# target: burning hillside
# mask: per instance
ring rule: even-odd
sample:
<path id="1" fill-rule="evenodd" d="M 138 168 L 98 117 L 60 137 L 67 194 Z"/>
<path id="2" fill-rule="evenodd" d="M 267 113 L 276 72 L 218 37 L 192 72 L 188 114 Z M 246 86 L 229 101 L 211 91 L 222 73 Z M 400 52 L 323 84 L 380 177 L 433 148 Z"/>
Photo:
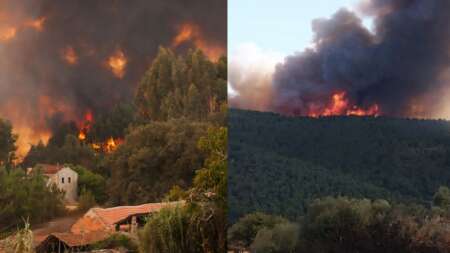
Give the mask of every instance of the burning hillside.
<path id="1" fill-rule="evenodd" d="M 377 116 L 381 113 L 377 104 L 372 105 L 367 108 L 362 108 L 352 103 L 348 100 L 346 92 L 342 91 L 341 92 L 337 92 L 332 95 L 330 100 L 324 105 L 310 103 L 306 115 L 313 117 L 326 116 L 344 115 L 351 116 Z M 303 114 L 301 111 L 299 114 Z"/>
<path id="2" fill-rule="evenodd" d="M 325 116 L 330 115 L 385 115 L 402 117 L 449 118 L 448 102 L 446 98 L 450 90 L 450 68 L 449 59 L 450 31 L 447 27 L 450 20 L 450 2 L 445 0 L 420 1 L 416 0 L 364 0 L 358 8 L 358 13 L 344 9 L 338 10 L 332 17 L 313 20 L 312 25 L 314 36 L 311 47 L 287 57 L 270 71 L 270 78 L 260 78 L 268 71 L 262 73 L 257 71 L 259 62 L 255 63 L 255 69 L 248 73 L 239 73 L 243 71 L 231 68 L 230 81 L 231 87 L 235 92 L 230 101 L 231 105 L 238 108 L 266 110 L 291 115 Z M 370 17 L 373 21 L 373 26 L 370 30 L 363 23 L 362 17 Z M 262 80 L 266 83 L 253 83 L 252 80 Z M 251 101 L 256 97 L 259 101 Z M 261 100 L 266 102 L 261 106 Z"/>
<path id="3" fill-rule="evenodd" d="M 226 51 L 226 1 L 216 0 L 212 1 L 196 0 L 188 4 L 179 0 L 170 0 L 155 4 L 145 0 L 129 2 L 112 0 L 107 5 L 102 1 L 59 1 L 41 0 L 29 2 L 8 0 L 0 2 L 0 82 L 0 117 L 10 120 L 19 136 L 18 145 L 20 155 L 25 155 L 31 144 L 35 144 L 40 140 L 46 142 L 60 124 L 74 121 L 79 129 L 79 137 L 88 139 L 89 122 L 95 121 L 95 116 L 106 112 L 119 103 L 131 100 L 138 82 L 150 64 L 157 51 L 159 46 L 172 46 L 174 50 L 181 51 L 194 47 L 202 49 L 211 59 L 215 59 Z M 114 137 L 114 145 L 120 144 L 120 139 Z M 92 119 L 85 118 L 88 111 Z M 186 33 L 186 23 L 190 27 Z"/>
<path id="4" fill-rule="evenodd" d="M 116 150 L 118 146 L 123 142 L 123 138 L 115 138 L 111 136 L 105 140 L 101 141 L 92 138 L 92 129 L 95 123 L 94 115 L 91 111 L 87 111 L 84 116 L 84 117 L 77 125 L 78 133 L 77 137 L 80 142 L 90 145 L 96 152 L 110 153 Z"/>

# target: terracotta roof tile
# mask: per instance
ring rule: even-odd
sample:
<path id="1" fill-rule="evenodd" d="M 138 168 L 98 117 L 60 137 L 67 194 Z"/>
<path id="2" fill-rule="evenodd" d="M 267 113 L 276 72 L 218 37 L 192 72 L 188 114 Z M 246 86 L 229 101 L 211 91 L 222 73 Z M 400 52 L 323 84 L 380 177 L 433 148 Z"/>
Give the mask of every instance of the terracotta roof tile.
<path id="1" fill-rule="evenodd" d="M 67 233 L 53 233 L 49 236 L 53 236 L 57 238 L 71 247 L 78 246 L 82 246 L 91 244 L 107 239 L 110 235 L 111 237 L 111 233 L 104 231 L 94 231 L 96 232 L 91 232 L 84 234 L 74 234 L 69 232 Z"/>
<path id="2" fill-rule="evenodd" d="M 135 206 L 121 206 L 109 208 L 92 208 L 81 218 L 71 227 L 71 233 L 79 233 L 91 231 L 104 230 L 114 230 L 114 225 L 134 215 L 144 215 L 160 211 L 162 208 L 172 206 L 179 205 L 183 205 L 184 202 L 169 202 L 165 203 L 151 203 Z"/>
<path id="3" fill-rule="evenodd" d="M 118 223 L 126 219 L 131 216 L 136 215 L 142 215 L 160 211 L 163 207 L 173 206 L 177 204 L 182 204 L 180 203 L 173 202 L 169 203 L 153 203 L 145 204 L 137 206 L 121 206 L 110 208 L 103 209 L 99 208 L 92 209 L 105 223 L 109 225 L 113 225 Z"/>
<path id="4" fill-rule="evenodd" d="M 85 233 L 91 231 L 107 230 L 111 230 L 111 229 L 99 216 L 95 213 L 91 209 L 82 217 L 74 224 L 72 226 L 70 230 L 70 232 L 77 234 L 80 234 Z"/>
<path id="5" fill-rule="evenodd" d="M 157 203 L 152 203 L 135 206 L 121 206 L 110 208 L 92 208 L 70 228 L 70 232 L 66 232 L 60 233 L 61 232 L 52 233 L 46 237 L 47 238 L 38 244 L 41 245 L 45 245 L 48 240 L 52 240 L 52 238 L 56 238 L 71 247 L 88 245 L 100 241 L 104 240 L 114 233 L 115 225 L 116 224 L 134 215 L 144 215 L 160 211 L 162 208 L 179 205 L 184 205 L 184 201 L 177 202 Z"/>
<path id="6" fill-rule="evenodd" d="M 42 173 L 48 175 L 55 174 L 64 167 L 59 165 L 43 164 L 38 164 L 37 163 L 36 168 L 40 168 L 42 169 Z"/>

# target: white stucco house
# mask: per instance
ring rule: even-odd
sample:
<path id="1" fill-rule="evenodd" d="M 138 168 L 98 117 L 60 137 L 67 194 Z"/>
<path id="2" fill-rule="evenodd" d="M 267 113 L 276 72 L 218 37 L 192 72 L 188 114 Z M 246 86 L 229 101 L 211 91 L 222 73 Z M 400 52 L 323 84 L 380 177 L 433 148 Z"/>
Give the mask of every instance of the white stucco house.
<path id="1" fill-rule="evenodd" d="M 55 165 L 45 164 L 38 164 L 33 168 L 41 171 L 44 176 L 48 178 L 47 186 L 56 185 L 58 189 L 64 191 L 64 200 L 68 203 L 73 203 L 77 201 L 78 183 L 78 176 L 77 172 L 66 166 Z M 31 172 L 33 169 L 28 169 L 28 172 Z"/>

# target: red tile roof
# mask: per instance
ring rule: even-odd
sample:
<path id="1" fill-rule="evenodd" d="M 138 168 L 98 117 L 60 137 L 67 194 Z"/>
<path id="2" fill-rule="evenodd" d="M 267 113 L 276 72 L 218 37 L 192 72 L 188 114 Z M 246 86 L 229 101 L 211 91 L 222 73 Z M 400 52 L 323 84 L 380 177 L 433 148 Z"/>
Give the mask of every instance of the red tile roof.
<path id="1" fill-rule="evenodd" d="M 151 203 L 135 206 L 121 206 L 109 208 L 92 208 L 81 218 L 72 226 L 71 231 L 73 233 L 79 233 L 88 231 L 107 230 L 111 230 L 116 229 L 114 225 L 119 223 L 127 219 L 132 216 L 137 215 L 146 215 L 151 213 L 160 211 L 162 208 L 167 207 L 179 205 L 183 205 L 185 202 L 169 202 L 165 203 Z"/>
<path id="2" fill-rule="evenodd" d="M 43 164 L 37 164 L 36 167 L 42 169 L 42 173 L 48 175 L 55 174 L 64 167 L 59 165 Z"/>
<path id="3" fill-rule="evenodd" d="M 39 247 L 44 247 L 48 241 L 55 239 L 59 240 L 71 247 L 88 245 L 105 239 L 115 232 L 115 225 L 134 215 L 144 215 L 159 211 L 163 208 L 168 207 L 173 207 L 179 205 L 184 205 L 184 201 L 178 202 L 152 203 L 135 206 L 121 206 L 110 208 L 92 208 L 70 228 L 70 232 L 58 233 L 51 233 L 45 240 L 41 242 Z"/>
<path id="4" fill-rule="evenodd" d="M 169 203 L 153 203 L 145 204 L 137 206 L 121 206 L 110 208 L 103 209 L 101 208 L 95 208 L 91 210 L 96 213 L 107 225 L 113 225 L 118 223 L 132 216 L 137 215 L 143 215 L 151 213 L 160 211 L 164 207 L 174 206 L 182 202 L 176 203 L 178 202 L 173 202 Z"/>
<path id="5" fill-rule="evenodd" d="M 78 246 L 82 246 L 91 244 L 107 239 L 112 234 L 105 231 L 94 231 L 96 232 L 91 232 L 84 234 L 74 234 L 69 232 L 65 233 L 53 233 L 50 235 L 55 237 L 66 244 L 71 247 Z"/>

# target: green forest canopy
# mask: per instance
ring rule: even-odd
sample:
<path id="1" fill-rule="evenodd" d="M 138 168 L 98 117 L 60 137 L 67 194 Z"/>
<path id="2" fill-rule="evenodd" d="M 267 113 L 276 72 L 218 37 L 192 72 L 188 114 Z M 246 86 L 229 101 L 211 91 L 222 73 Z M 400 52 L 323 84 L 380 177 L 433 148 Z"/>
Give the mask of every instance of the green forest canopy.
<path id="1" fill-rule="evenodd" d="M 338 195 L 374 199 L 400 200 L 404 202 L 413 202 L 428 205 L 440 185 L 450 185 L 450 122 L 442 120 L 399 119 L 383 117 L 325 117 L 319 118 L 297 117 L 285 117 L 276 114 L 237 110 L 229 111 L 229 123 L 230 133 L 229 196 L 230 216 L 233 221 L 249 212 L 260 211 L 292 217 L 297 217 L 305 212 L 307 204 L 312 200 L 319 197 Z"/>

